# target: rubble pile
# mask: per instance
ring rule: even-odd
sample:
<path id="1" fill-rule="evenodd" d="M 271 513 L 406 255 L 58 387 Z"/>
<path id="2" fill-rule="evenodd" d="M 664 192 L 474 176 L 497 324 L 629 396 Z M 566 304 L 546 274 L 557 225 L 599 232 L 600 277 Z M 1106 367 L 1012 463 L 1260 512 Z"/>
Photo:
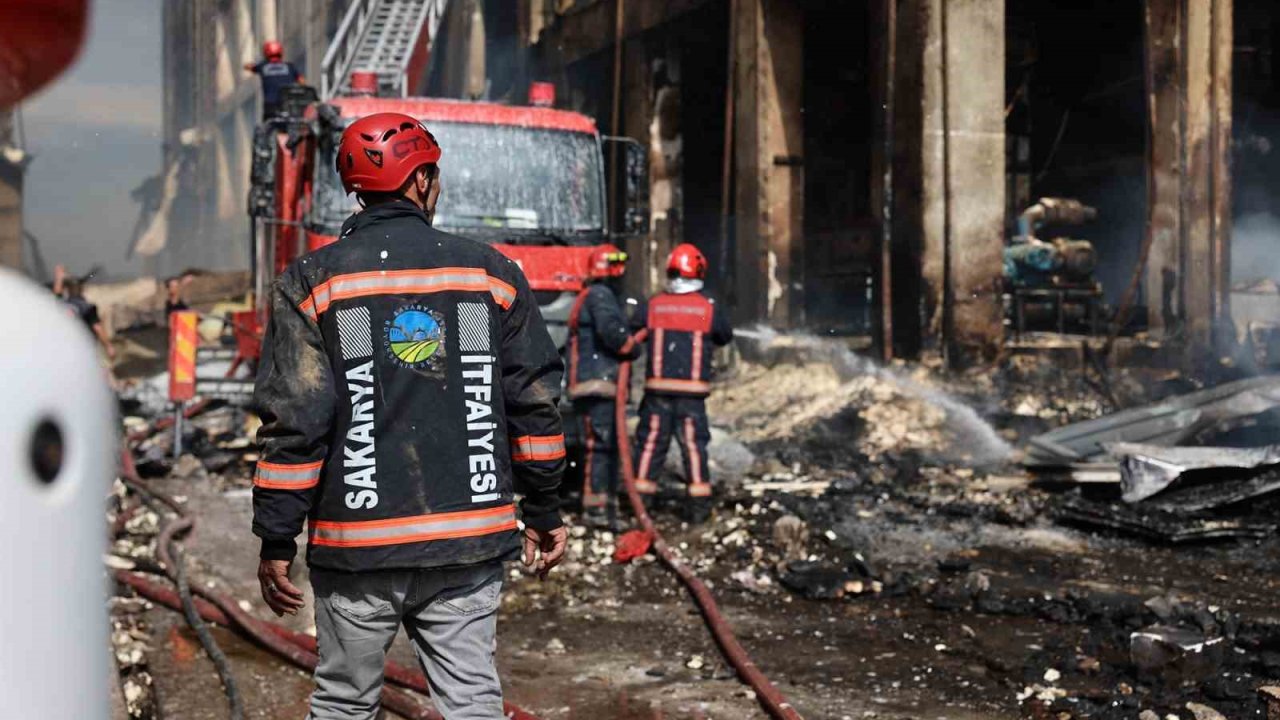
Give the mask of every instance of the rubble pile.
<path id="1" fill-rule="evenodd" d="M 140 597 L 111 597 L 109 604 L 112 652 L 125 711 L 130 720 L 151 720 L 159 717 L 159 708 L 152 676 L 149 667 L 149 655 L 153 648 L 153 638 L 144 615 L 153 605 Z M 140 565 L 155 566 L 154 541 L 159 529 L 159 517 L 152 511 L 140 505 L 127 503 L 125 486 L 116 479 L 109 497 L 107 518 L 111 533 L 111 551 L 103 560 L 111 569 L 132 569 Z"/>
<path id="2" fill-rule="evenodd" d="M 130 720 L 152 720 L 159 717 L 155 687 L 148 665 L 148 655 L 152 648 L 153 639 L 142 614 L 151 607 L 150 603 L 139 598 L 127 598 L 113 597 L 110 603 L 112 654 L 118 674 L 125 711 Z"/>
<path id="3" fill-rule="evenodd" d="M 1001 409 L 1007 418 L 1036 419 L 1035 427 L 1041 430 L 1097 417 L 1113 409 L 1108 398 L 1096 383 L 1091 383 L 1085 372 L 1079 369 L 1066 370 L 1035 355 L 1011 355 L 1004 363 L 999 372 L 993 376 L 993 397 L 997 397 Z M 1131 380 L 1127 373 L 1116 372 L 1111 388 L 1113 392 L 1120 389 L 1122 397 L 1118 401 L 1132 403 L 1143 397 L 1143 384 Z"/>
<path id="4" fill-rule="evenodd" d="M 955 441 L 944 409 L 878 375 L 860 375 L 844 381 L 836 369 L 826 363 L 808 363 L 767 367 L 744 362 L 738 367 L 732 383 L 723 385 L 709 400 L 709 412 L 718 424 L 726 425 L 739 440 L 751 444 L 774 444 L 792 442 L 855 453 L 873 460 L 882 459 L 886 453 L 908 451 L 933 452 Z"/>
<path id="5" fill-rule="evenodd" d="M 975 450 L 1068 427 L 1071 422 L 1105 420 L 1114 408 L 1105 393 L 1076 376 L 1015 359 L 1013 371 L 951 378 L 928 366 L 883 368 L 817 349 L 796 359 L 758 359 L 737 363 L 708 400 L 714 438 L 710 452 L 717 485 L 716 508 L 708 523 L 692 526 L 678 521 L 681 483 L 663 490 L 654 513 L 670 548 L 708 584 L 752 650 L 777 646 L 766 662 L 812 704 L 829 698 L 829 710 L 866 695 L 886 704 L 882 717 L 934 716 L 920 708 L 892 713 L 888 707 L 910 689 L 939 698 L 938 704 L 1004 716 L 1101 719 L 1258 717 L 1264 702 L 1255 690 L 1280 671 L 1280 627 L 1258 608 L 1269 587 L 1252 590 L 1202 569 L 1246 562 L 1258 573 L 1273 572 L 1274 531 L 1225 533 L 1264 544 L 1254 548 L 1147 545 L 1115 536 L 1114 527 L 1067 518 L 1068 509 L 1138 525 L 1112 505 L 1149 515 L 1158 507 L 1187 544 L 1208 536 L 1171 505 L 1268 491 L 1280 469 L 1270 453 L 1235 461 L 1240 472 L 1231 483 L 1204 482 L 1217 468 L 1196 457 L 1173 469 L 1163 451 L 1144 446 L 1122 455 L 1144 480 L 1144 505 L 1123 502 L 1122 461 L 1106 460 L 1115 478 L 1088 486 L 1076 481 L 1045 484 L 1009 464 L 976 462 L 1001 453 Z M 677 582 L 656 567 L 652 553 L 617 562 L 618 535 L 580 527 L 573 517 L 566 563 L 544 583 L 513 564 L 503 602 L 515 659 L 548 666 L 608 652 L 622 668 L 581 675 L 659 687 L 680 681 L 707 692 L 713 682 L 731 677 Z M 247 487 L 255 455 L 250 439 L 255 429 L 241 409 L 211 404 L 185 423 L 183 456 L 173 459 L 172 431 L 153 432 L 168 410 L 139 386 L 126 401 L 129 431 L 142 472 L 221 490 Z M 113 568 L 153 566 L 156 514 L 119 505 L 113 512 Z M 119 623 L 115 636 L 126 660 L 147 647 L 147 630 Z M 1137 391 L 1117 379 L 1112 396 L 1135 397 Z M 126 680 L 141 666 L 116 657 Z M 1229 517 L 1213 516 L 1213 532 L 1228 530 Z M 829 651 L 843 660 L 814 660 Z"/>
<path id="6" fill-rule="evenodd" d="M 258 456 L 253 438 L 259 423 L 256 417 L 237 407 L 209 403 L 183 422 L 182 455 L 174 459 L 174 436 L 171 426 L 161 433 L 152 430 L 159 421 L 171 422 L 172 414 L 138 414 L 125 417 L 126 435 L 135 439 L 133 448 L 139 472 L 143 477 L 161 477 L 171 474 L 184 478 L 206 473 L 223 487 L 249 487 L 253 468 Z M 144 406 L 136 409 L 146 412 Z"/>

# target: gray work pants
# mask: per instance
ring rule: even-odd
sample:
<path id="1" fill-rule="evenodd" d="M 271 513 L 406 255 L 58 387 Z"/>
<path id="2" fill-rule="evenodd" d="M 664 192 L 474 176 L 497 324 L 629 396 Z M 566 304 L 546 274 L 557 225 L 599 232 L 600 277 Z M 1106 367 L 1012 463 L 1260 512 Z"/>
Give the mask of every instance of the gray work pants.
<path id="1" fill-rule="evenodd" d="M 313 569 L 311 575 L 314 592 L 319 661 L 314 677 L 317 686 L 311 698 L 309 720 L 372 720 L 378 716 L 386 655 L 402 623 L 426 674 L 436 708 L 448 720 L 502 720 L 502 692 L 495 665 L 496 618 L 504 566 L 498 561 L 469 567 L 361 573 L 342 573 Z"/>

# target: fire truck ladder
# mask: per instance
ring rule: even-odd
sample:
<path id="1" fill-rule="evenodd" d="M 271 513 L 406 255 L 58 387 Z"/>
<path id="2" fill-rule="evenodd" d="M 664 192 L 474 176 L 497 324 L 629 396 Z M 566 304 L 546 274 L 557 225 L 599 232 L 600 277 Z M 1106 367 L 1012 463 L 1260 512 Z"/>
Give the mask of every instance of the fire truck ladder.
<path id="1" fill-rule="evenodd" d="M 347 89 L 352 71 L 375 71 L 379 80 L 379 94 L 384 97 L 405 97 L 410 90 L 410 76 L 425 72 L 425 66 L 426 54 L 416 52 L 435 36 L 448 0 L 355 0 L 350 6 L 323 59 L 321 97 L 326 100 Z"/>

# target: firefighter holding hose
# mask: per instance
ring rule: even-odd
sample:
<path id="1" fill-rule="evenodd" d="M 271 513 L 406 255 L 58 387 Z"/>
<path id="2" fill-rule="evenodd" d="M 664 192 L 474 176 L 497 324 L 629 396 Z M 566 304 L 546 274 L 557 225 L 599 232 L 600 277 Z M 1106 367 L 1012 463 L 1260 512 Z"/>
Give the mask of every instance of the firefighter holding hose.
<path id="1" fill-rule="evenodd" d="M 582 503 L 584 523 L 593 528 L 618 529 L 618 467 L 615 415 L 619 362 L 631 358 L 635 343 L 631 339 L 624 312 L 612 284 L 624 275 L 627 255 L 616 247 L 607 244 L 595 247 L 588 260 L 587 285 L 579 294 L 572 308 L 568 323 L 570 333 L 568 350 L 569 368 L 568 392 L 580 423 L 584 454 Z"/>
<path id="2" fill-rule="evenodd" d="M 653 496 L 659 489 L 655 480 L 662 469 L 672 435 L 676 436 L 684 458 L 688 497 L 684 512 L 689 522 L 702 523 L 709 517 L 712 506 L 712 488 L 707 455 L 710 433 L 705 401 L 711 390 L 712 353 L 715 347 L 728 344 L 734 338 L 731 323 L 724 309 L 702 292 L 708 267 L 707 259 L 695 246 L 685 243 L 674 248 L 669 258 L 667 290 L 642 303 L 633 317 L 636 329 L 647 328 L 645 395 L 641 405 L 635 447 L 636 489 L 643 495 Z"/>
<path id="3" fill-rule="evenodd" d="M 288 579 L 297 536 L 306 523 L 319 655 L 309 719 L 378 718 L 386 652 L 403 624 L 427 675 L 437 709 L 449 720 L 498 720 L 504 717 L 501 688 L 494 663 L 496 618 L 504 562 L 520 556 L 542 578 L 560 561 L 567 543 L 556 494 L 566 459 L 558 405 L 563 365 L 519 266 L 488 246 L 431 228 L 439 187 L 440 146 L 418 119 L 392 112 L 360 118 L 344 131 L 335 159 L 345 190 L 356 193 L 364 210 L 347 219 L 338 242 L 294 261 L 276 281 L 253 402 L 264 421 L 258 435 L 262 453 L 255 472 L 253 531 L 262 541 L 259 577 L 264 600 L 278 615 L 301 610 L 304 594 Z M 524 495 L 519 507 L 523 530 L 517 520 L 516 491 Z"/>

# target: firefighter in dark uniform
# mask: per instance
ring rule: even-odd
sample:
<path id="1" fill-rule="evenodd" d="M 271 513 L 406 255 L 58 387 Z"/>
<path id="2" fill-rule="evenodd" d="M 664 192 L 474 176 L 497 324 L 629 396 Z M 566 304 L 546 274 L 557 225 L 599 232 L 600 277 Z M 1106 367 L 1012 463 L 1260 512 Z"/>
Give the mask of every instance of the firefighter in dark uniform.
<path id="1" fill-rule="evenodd" d="M 359 119 L 345 130 L 336 155 L 337 169 L 347 192 L 356 192 L 364 209 L 345 222 L 338 242 L 293 261 L 275 282 L 253 402 L 264 423 L 257 434 L 262 453 L 254 476 L 253 531 L 262 539 L 259 577 L 264 600 L 276 613 L 295 613 L 303 607 L 303 594 L 288 578 L 297 538 L 306 524 L 319 656 L 308 719 L 317 720 L 378 718 L 386 652 L 403 624 L 426 671 L 437 710 L 448 720 L 501 720 L 505 717 L 494 655 L 504 562 L 520 556 L 542 578 L 561 559 L 566 544 L 557 491 L 566 462 L 558 405 L 564 366 L 520 267 L 488 245 L 437 231 L 430 227 L 439 190 L 440 146 L 417 119 L 398 113 L 379 113 Z"/>
<path id="2" fill-rule="evenodd" d="M 691 522 L 703 522 L 710 516 L 712 488 L 706 451 L 711 436 L 704 402 L 711 389 L 712 354 L 715 347 L 728 344 L 734 336 L 726 311 L 702 292 L 708 261 L 693 244 L 681 244 L 673 250 L 668 262 L 668 290 L 653 297 L 634 314 L 633 326 L 648 328 L 645 393 L 641 406 L 635 446 L 635 467 L 637 488 L 641 494 L 652 495 L 658 490 L 656 480 L 662 468 L 673 433 L 684 456 L 688 497 L 685 514 Z"/>
<path id="3" fill-rule="evenodd" d="M 283 61 L 283 46 L 278 41 L 270 40 L 263 44 L 264 60 L 257 63 L 244 64 L 244 70 L 260 75 L 263 95 L 263 120 L 269 120 L 279 115 L 281 111 L 282 91 L 286 86 L 303 83 L 304 78 L 293 63 Z"/>
<path id="4" fill-rule="evenodd" d="M 579 294 L 569 316 L 568 375 L 568 392 L 580 421 L 584 457 L 582 501 L 585 525 L 616 530 L 618 526 L 618 467 L 615 427 L 616 392 L 619 361 L 632 357 L 634 346 L 618 296 L 610 285 L 625 273 L 626 254 L 611 244 L 596 247 L 589 259 L 587 286 Z"/>

